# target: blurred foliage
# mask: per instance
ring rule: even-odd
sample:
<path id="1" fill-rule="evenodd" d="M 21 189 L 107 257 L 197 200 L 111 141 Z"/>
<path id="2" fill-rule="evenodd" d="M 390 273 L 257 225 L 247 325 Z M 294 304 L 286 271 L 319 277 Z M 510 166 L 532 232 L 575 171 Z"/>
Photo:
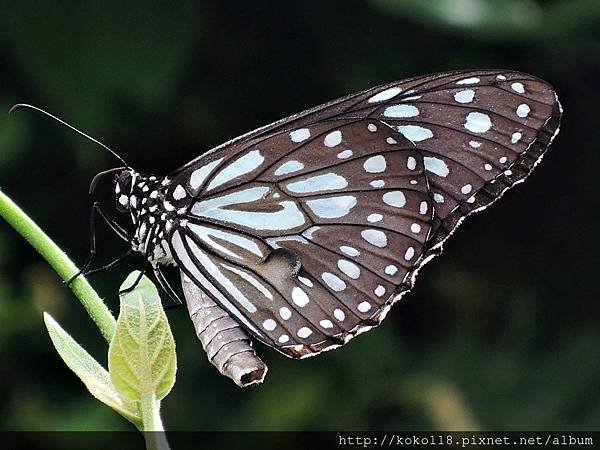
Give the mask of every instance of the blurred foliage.
<path id="1" fill-rule="evenodd" d="M 598 429 L 600 422 L 600 312 L 597 276 L 599 248 L 598 219 L 600 140 L 597 107 L 600 102 L 600 3 L 596 0 L 394 0 L 326 2 L 91 2 L 3 2 L 0 20 L 0 109 L 22 100 L 44 107 L 101 139 L 141 170 L 166 173 L 213 146 L 249 130 L 324 101 L 386 81 L 450 69 L 504 67 L 529 72 L 554 83 L 565 108 L 563 128 L 555 145 L 532 177 L 489 210 L 468 220 L 447 244 L 445 254 L 423 270 L 415 290 L 393 309 L 385 324 L 342 349 L 305 361 L 292 361 L 259 344 L 257 349 L 271 368 L 263 387 L 241 391 L 207 362 L 184 309 L 168 312 L 178 344 L 178 382 L 162 406 L 166 429 L 254 430 L 259 429 Z M 43 327 L 41 311 L 46 309 L 104 365 L 105 350 L 81 307 L 34 252 L 5 225 L 0 230 L 0 429 L 124 429 L 129 425 L 89 397 L 55 353 Z M 77 261 L 83 262 L 88 250 L 88 183 L 96 172 L 117 165 L 110 155 L 44 118 L 23 112 L 0 118 L 0 185 Z M 118 282 L 136 265 L 136 260 L 94 279 L 94 285 L 116 310 Z M 127 247 L 106 231 L 99 232 L 99 261 L 107 261 Z M 99 186 L 97 198 L 113 205 L 108 182 Z"/>
<path id="2" fill-rule="evenodd" d="M 517 43 L 523 39 L 528 39 L 530 43 L 547 44 L 549 39 L 560 37 L 575 39 L 597 31 L 598 19 L 598 1 L 590 0 L 539 2 L 524 0 L 432 0 L 428 1 L 410 0 L 371 0 L 374 6 L 386 12 L 419 22 L 425 26 L 434 25 L 470 35 L 485 41 L 512 42 Z"/>

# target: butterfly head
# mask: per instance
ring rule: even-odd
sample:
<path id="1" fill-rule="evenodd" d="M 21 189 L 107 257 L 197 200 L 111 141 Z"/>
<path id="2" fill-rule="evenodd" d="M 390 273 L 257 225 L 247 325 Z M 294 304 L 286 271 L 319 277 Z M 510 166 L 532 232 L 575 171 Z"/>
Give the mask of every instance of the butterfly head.
<path id="1" fill-rule="evenodd" d="M 137 205 L 134 205 L 135 201 L 134 191 L 136 180 L 140 178 L 140 175 L 134 169 L 127 168 L 119 172 L 115 178 L 115 193 L 117 201 L 117 210 L 121 212 L 126 212 Z"/>
<path id="2" fill-rule="evenodd" d="M 136 171 L 130 168 L 124 168 L 118 172 L 115 178 L 114 185 L 114 190 L 117 210 L 124 213 L 131 212 L 136 223 L 136 217 L 149 208 L 151 212 L 157 210 L 158 206 L 151 208 L 161 202 L 161 194 L 159 193 L 163 187 L 165 179 L 153 175 L 143 174 Z"/>

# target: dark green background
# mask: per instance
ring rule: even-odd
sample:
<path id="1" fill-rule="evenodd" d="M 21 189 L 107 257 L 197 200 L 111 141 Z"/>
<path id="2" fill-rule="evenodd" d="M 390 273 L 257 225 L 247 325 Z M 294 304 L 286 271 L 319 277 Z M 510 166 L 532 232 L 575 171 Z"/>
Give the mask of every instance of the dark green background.
<path id="1" fill-rule="evenodd" d="M 396 306 L 382 326 L 339 350 L 305 361 L 292 361 L 258 344 L 258 351 L 271 368 L 263 387 L 241 390 L 209 365 L 183 308 L 168 313 L 178 345 L 179 367 L 176 386 L 162 406 L 166 429 L 256 430 L 399 429 L 599 429 L 600 422 L 600 316 L 598 278 L 600 171 L 600 2 L 596 0 L 442 0 L 294 2 L 2 2 L 0 21 L 0 112 L 23 100 L 47 108 L 116 149 L 137 169 L 166 173 L 213 146 L 256 127 L 339 96 L 391 80 L 452 69 L 473 68 L 508 68 L 529 72 L 553 83 L 565 107 L 562 132 L 533 177 L 483 214 L 470 218 L 447 244 L 445 254 L 423 270 L 415 290 Z M 103 363 L 106 345 L 76 299 L 34 251 L 3 221 L 0 225 L 0 429 L 71 430 L 129 429 L 128 423 L 91 397 L 55 353 L 43 327 L 41 311 L 48 311 Z M 80 264 L 88 249 L 88 184 L 95 173 L 118 164 L 108 153 L 41 116 L 22 111 L 12 116 L 0 114 L 0 185 Z M 116 290 L 128 272 L 139 265 L 135 262 L 91 280 L 113 309 L 117 308 Z M 100 261 L 107 261 L 126 246 L 103 230 L 99 233 Z M 98 197 L 112 205 L 108 183 L 100 187 Z"/>

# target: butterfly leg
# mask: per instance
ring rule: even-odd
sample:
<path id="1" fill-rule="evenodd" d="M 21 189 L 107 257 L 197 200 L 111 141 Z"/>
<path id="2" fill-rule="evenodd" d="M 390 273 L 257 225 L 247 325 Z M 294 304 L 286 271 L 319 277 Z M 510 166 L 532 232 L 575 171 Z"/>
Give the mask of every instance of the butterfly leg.
<path id="1" fill-rule="evenodd" d="M 88 257 L 82 268 L 65 283 L 68 287 L 79 276 L 83 274 L 91 274 L 87 271 L 96 253 L 96 223 L 97 215 L 99 215 L 119 237 L 127 242 L 130 242 L 131 238 L 128 232 L 123 229 L 116 221 L 104 213 L 99 202 L 94 202 L 91 209 L 90 216 L 90 249 Z M 112 263 L 99 269 L 100 270 L 111 267 L 125 257 L 125 254 Z M 95 273 L 96 269 L 92 272 Z"/>
<path id="2" fill-rule="evenodd" d="M 154 273 L 157 280 L 162 289 L 164 290 L 171 299 L 173 303 L 164 306 L 163 308 L 165 311 L 177 308 L 183 305 L 183 301 L 171 286 L 165 278 L 159 266 L 154 267 Z"/>
<path id="3" fill-rule="evenodd" d="M 137 286 L 148 269 L 150 263 L 146 263 L 144 267 L 139 273 L 133 283 L 128 287 L 124 289 L 118 291 L 118 295 L 122 295 L 132 291 Z"/>
<path id="4" fill-rule="evenodd" d="M 100 202 L 96 201 L 92 206 L 92 217 L 91 222 L 93 223 L 95 220 L 95 214 L 97 214 L 108 224 L 112 231 L 116 234 L 123 240 L 128 243 L 130 243 L 132 238 L 131 234 L 124 229 L 116 220 L 103 211 Z"/>
<path id="5" fill-rule="evenodd" d="M 94 269 L 82 271 L 80 275 L 89 276 L 93 275 L 99 272 L 109 270 L 124 260 L 128 257 L 134 254 L 134 250 L 131 248 L 124 253 L 109 263 L 100 267 Z"/>
<path id="6" fill-rule="evenodd" d="M 132 284 L 128 287 L 119 291 L 118 290 L 118 295 L 122 295 L 131 291 L 138 285 L 142 278 L 145 274 L 152 263 L 151 262 L 150 255 L 153 249 L 153 246 L 148 245 L 145 252 L 144 256 L 145 262 L 144 266 Z M 152 228 L 148 236 L 148 242 L 153 242 L 156 231 L 156 228 Z"/>

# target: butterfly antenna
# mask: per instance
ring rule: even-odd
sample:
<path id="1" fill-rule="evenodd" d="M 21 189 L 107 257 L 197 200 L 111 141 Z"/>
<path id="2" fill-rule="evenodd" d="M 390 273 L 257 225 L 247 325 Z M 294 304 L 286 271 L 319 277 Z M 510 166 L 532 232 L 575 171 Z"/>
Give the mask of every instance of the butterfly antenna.
<path id="1" fill-rule="evenodd" d="M 28 104 L 16 104 L 9 110 L 9 114 L 11 114 L 18 109 L 25 108 L 31 109 L 41 113 L 57 121 L 63 125 L 69 128 L 77 133 L 107 150 L 123 163 L 129 169 L 129 165 L 114 151 L 107 146 L 96 139 L 90 136 L 71 125 L 63 120 L 44 110 L 38 107 Z"/>

